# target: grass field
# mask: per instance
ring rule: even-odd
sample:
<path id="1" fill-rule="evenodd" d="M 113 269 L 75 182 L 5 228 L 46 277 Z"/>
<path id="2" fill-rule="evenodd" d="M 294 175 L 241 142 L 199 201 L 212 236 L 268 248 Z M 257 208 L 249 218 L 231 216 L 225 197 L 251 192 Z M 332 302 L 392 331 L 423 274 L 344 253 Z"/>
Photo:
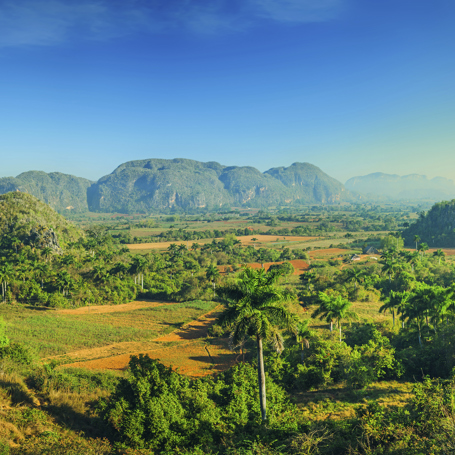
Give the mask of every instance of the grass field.
<path id="1" fill-rule="evenodd" d="M 160 336 L 168 333 L 214 308 L 215 304 L 211 302 L 197 302 L 169 303 L 157 306 L 155 302 L 150 302 L 150 306 L 125 311 L 100 313 L 94 308 L 91 314 L 89 306 L 86 312 L 75 311 L 71 313 L 66 310 L 55 311 L 6 305 L 0 305 L 0 314 L 8 324 L 8 335 L 12 341 L 20 341 L 28 345 L 41 357 L 46 357 L 66 354 L 74 351 L 126 342 L 141 342 L 150 341 Z"/>

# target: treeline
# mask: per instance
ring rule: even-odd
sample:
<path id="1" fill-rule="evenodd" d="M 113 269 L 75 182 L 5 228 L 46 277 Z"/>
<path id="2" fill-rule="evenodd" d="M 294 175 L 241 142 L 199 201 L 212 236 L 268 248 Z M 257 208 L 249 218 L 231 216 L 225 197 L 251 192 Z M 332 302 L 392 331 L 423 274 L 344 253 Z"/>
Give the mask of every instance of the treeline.
<path id="1" fill-rule="evenodd" d="M 407 245 L 411 245 L 415 244 L 415 236 L 419 236 L 420 240 L 431 247 L 435 245 L 439 247 L 455 247 L 455 200 L 436 203 L 427 213 L 421 212 L 417 221 L 410 226 L 402 233 Z"/>

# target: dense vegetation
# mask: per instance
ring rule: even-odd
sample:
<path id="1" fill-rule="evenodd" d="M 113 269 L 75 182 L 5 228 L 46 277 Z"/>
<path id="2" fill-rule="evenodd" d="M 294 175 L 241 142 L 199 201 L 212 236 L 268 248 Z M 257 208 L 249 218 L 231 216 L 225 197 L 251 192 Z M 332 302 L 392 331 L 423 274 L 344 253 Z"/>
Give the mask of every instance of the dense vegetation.
<path id="1" fill-rule="evenodd" d="M 199 245 L 187 236 L 200 231 L 183 229 L 183 244 L 174 243 L 162 251 L 134 255 L 109 233 L 117 230 L 98 224 L 79 230 L 30 195 L 13 193 L 0 197 L 1 262 L 3 310 L 7 324 L 0 322 L 0 453 L 23 454 L 128 454 L 331 454 L 448 454 L 454 451 L 455 291 L 455 264 L 440 248 L 430 253 L 424 241 L 417 240 L 417 251 L 405 250 L 400 232 L 395 231 L 370 238 L 382 255 L 352 263 L 351 255 L 334 254 L 321 259 L 312 255 L 309 271 L 294 277 L 289 261 L 297 257 L 309 259 L 308 252 L 283 245 L 264 247 L 242 244 L 233 232 L 222 232 L 221 238 Z M 224 311 L 208 333 L 214 339 L 228 340 L 238 354 L 235 367 L 201 378 L 189 378 L 144 355 L 132 356 L 128 371 L 116 374 L 61 367 L 58 360 L 38 359 L 44 351 L 32 347 L 33 332 L 54 331 L 54 337 L 63 337 L 70 324 L 61 315 L 33 317 L 27 332 L 18 328 L 27 303 L 38 309 L 99 303 L 122 303 L 137 296 L 181 300 L 172 313 L 210 310 L 214 298 L 224 305 Z M 393 215 L 366 210 L 349 217 L 337 213 L 274 214 L 258 213 L 248 218 L 272 229 L 266 223 L 308 223 L 308 219 L 327 222 L 336 233 L 344 223 L 360 221 L 365 227 L 388 217 L 401 226 L 409 219 L 400 214 Z M 126 328 L 116 331 L 99 317 L 90 322 L 78 319 L 80 336 L 65 335 L 66 346 L 84 347 L 96 337 L 99 343 L 150 336 Z M 350 251 L 360 252 L 365 243 L 364 233 L 346 234 Z M 266 271 L 239 268 L 247 262 L 280 262 Z M 183 221 L 175 219 L 157 221 L 168 234 L 169 224 Z M 229 265 L 229 272 L 221 274 L 218 265 Z"/>
<path id="2" fill-rule="evenodd" d="M 436 203 L 427 213 L 421 212 L 417 221 L 410 226 L 403 234 L 407 244 L 411 245 L 416 243 L 415 236 L 419 238 L 418 242 L 423 242 L 432 247 L 436 245 L 439 247 L 455 247 L 455 200 Z"/>

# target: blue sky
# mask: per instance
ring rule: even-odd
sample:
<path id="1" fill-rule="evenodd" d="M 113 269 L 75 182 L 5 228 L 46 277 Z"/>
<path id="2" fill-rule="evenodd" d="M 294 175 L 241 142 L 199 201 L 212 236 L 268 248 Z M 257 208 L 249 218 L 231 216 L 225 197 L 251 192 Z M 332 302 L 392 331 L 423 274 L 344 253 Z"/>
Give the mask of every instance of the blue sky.
<path id="1" fill-rule="evenodd" d="M 455 1 L 445 0 L 174 0 L 0 0 L 0 176 L 13 176 L 28 170 L 58 171 L 97 180 L 125 161 L 148 158 L 189 158 L 202 161 L 217 161 L 226 165 L 252 165 L 263 171 L 272 167 L 287 166 L 297 161 L 312 163 L 344 183 L 350 177 L 378 171 L 403 175 L 413 173 L 455 178 Z"/>

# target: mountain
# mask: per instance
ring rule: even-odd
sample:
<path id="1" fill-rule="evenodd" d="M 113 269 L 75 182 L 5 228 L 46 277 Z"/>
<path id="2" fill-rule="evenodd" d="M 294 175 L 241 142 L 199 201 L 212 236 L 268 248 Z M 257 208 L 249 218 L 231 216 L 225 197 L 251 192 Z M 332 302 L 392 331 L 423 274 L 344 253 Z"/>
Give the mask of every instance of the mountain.
<path id="1" fill-rule="evenodd" d="M 339 202 L 348 196 L 343 185 L 323 172 L 317 167 L 308 163 L 295 163 L 286 168 L 284 167 L 272 168 L 264 173 L 267 174 L 281 181 L 289 190 L 291 200 L 299 200 L 303 203 L 310 203 L 317 201 L 320 203 L 334 203 Z"/>
<path id="2" fill-rule="evenodd" d="M 215 162 L 206 163 L 185 159 L 147 159 L 127 162 L 121 165 L 110 174 L 103 177 L 88 189 L 88 207 L 92 211 L 131 213 L 136 212 L 147 212 L 151 210 L 163 210 L 175 207 L 184 209 L 193 208 L 218 208 L 225 205 L 264 207 L 280 204 L 303 203 L 317 204 L 339 202 L 348 195 L 342 184 L 322 172 L 319 168 L 307 163 L 296 163 L 287 168 L 275 168 L 263 173 L 252 167 L 224 166 Z"/>
<path id="3" fill-rule="evenodd" d="M 12 191 L 18 191 L 31 194 L 60 212 L 72 211 L 79 212 L 88 211 L 87 198 L 87 189 L 93 182 L 83 178 L 57 172 L 47 173 L 40 171 L 31 171 L 20 174 L 16 177 L 10 177 L 0 178 L 0 195 Z"/>
<path id="4" fill-rule="evenodd" d="M 415 246 L 414 236 L 418 235 L 422 241 L 428 244 L 430 248 L 435 247 L 455 247 L 455 198 L 454 200 L 437 203 L 426 213 L 422 212 L 419 216 L 418 220 L 405 230 L 402 233 L 406 245 Z"/>
<path id="5" fill-rule="evenodd" d="M 7 247 L 16 240 L 24 244 L 40 248 L 49 247 L 56 251 L 60 251 L 62 246 L 69 242 L 74 242 L 84 234 L 81 231 L 61 215 L 56 212 L 48 205 L 29 194 L 15 191 L 6 194 L 0 195 L 0 237 L 3 248 Z"/>
<path id="6" fill-rule="evenodd" d="M 392 174 L 378 173 L 355 177 L 348 180 L 345 185 L 347 190 L 359 193 L 371 199 L 385 198 L 394 199 L 423 199 L 436 201 L 455 197 L 455 185 L 452 180 L 441 177 L 437 177 L 430 179 L 423 175 L 413 174 L 402 176 Z"/>

